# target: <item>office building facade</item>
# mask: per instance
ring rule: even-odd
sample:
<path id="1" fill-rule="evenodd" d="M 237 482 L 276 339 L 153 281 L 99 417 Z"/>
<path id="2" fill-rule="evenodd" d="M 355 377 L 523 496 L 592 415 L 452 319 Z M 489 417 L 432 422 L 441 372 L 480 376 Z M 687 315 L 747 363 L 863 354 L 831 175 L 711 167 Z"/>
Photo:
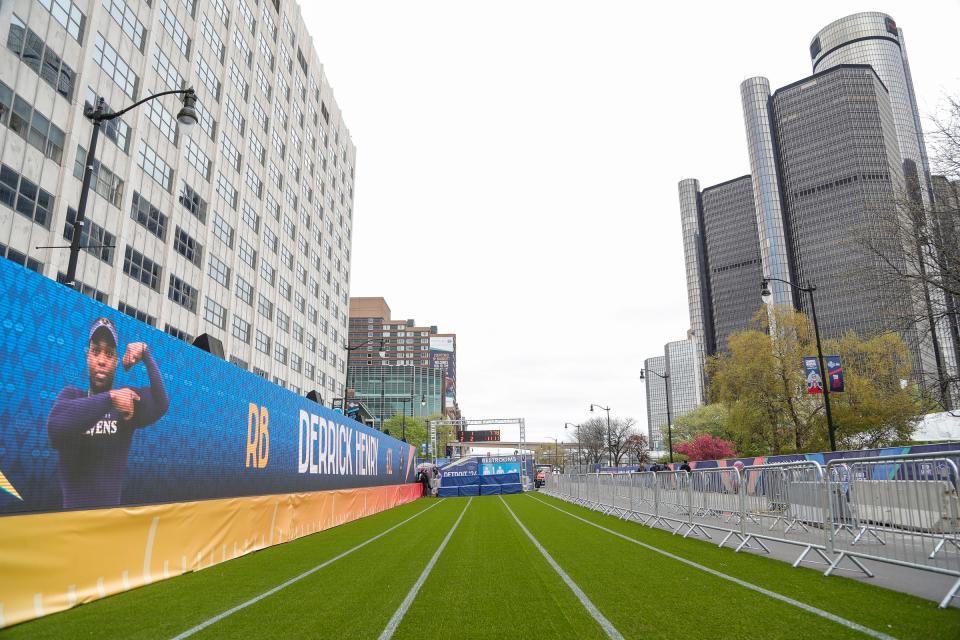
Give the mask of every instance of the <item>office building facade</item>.
<path id="1" fill-rule="evenodd" d="M 456 397 L 456 334 L 438 332 L 437 326 L 420 326 L 412 319 L 392 320 L 390 307 L 383 297 L 352 297 L 350 301 L 350 320 L 348 370 L 348 387 L 358 389 L 354 383 L 364 368 L 376 367 L 405 367 L 426 368 L 440 372 L 441 386 L 440 404 L 435 411 L 423 415 L 441 414 L 454 418 L 461 417 Z M 387 406 L 388 418 L 393 407 Z"/>
<path id="2" fill-rule="evenodd" d="M 700 313 L 716 350 L 725 350 L 729 333 L 743 328 L 758 307 L 760 277 L 786 280 L 769 282 L 773 304 L 788 304 L 810 315 L 809 298 L 789 285 L 815 284 L 820 329 L 825 338 L 838 338 L 849 330 L 867 336 L 894 330 L 901 334 L 911 350 L 916 377 L 931 386 L 955 369 L 957 332 L 943 333 L 948 324 L 927 314 L 927 330 L 916 328 L 916 319 L 945 303 L 942 296 L 927 304 L 924 291 L 890 277 L 892 269 L 906 270 L 919 251 L 915 239 L 892 229 L 891 220 L 899 220 L 904 193 L 923 205 L 932 201 L 925 154 L 901 32 L 888 15 L 873 13 L 853 15 L 833 23 L 820 32 L 811 46 L 815 74 L 771 93 L 767 78 L 747 78 L 740 87 L 751 175 L 719 186 L 710 198 L 706 189 L 695 199 L 689 195 L 689 181 L 680 182 L 681 204 L 689 289 L 692 270 L 710 275 L 700 279 L 698 292 L 688 291 L 688 300 L 709 300 L 709 304 L 691 304 L 691 324 L 696 333 L 695 314 Z M 700 238 L 704 263 L 694 270 L 688 248 L 692 201 L 702 219 Z M 716 270 L 726 263 L 740 265 L 725 276 Z M 749 206 L 753 209 L 753 230 L 741 213 Z M 723 245 L 733 252 L 729 260 L 716 257 Z M 748 179 L 752 190 L 752 205 L 742 192 Z"/>
<path id="3" fill-rule="evenodd" d="M 654 451 L 664 451 L 665 443 L 667 419 L 667 388 L 665 380 L 656 374 L 666 374 L 665 356 L 657 356 L 644 360 L 647 419 L 649 447 Z"/>
<path id="4" fill-rule="evenodd" d="M 103 126 L 95 159 L 77 274 L 80 291 L 184 340 L 206 332 L 222 341 L 229 361 L 300 393 L 317 389 L 325 399 L 342 393 L 346 375 L 345 338 L 349 295 L 355 149 L 297 4 L 288 0 L 211 0 L 98 0 L 80 4 L 66 0 L 18 0 L 0 4 L 0 23 L 5 41 L 0 57 L 0 241 L 3 255 L 56 280 L 66 273 L 73 228 L 92 126 L 81 111 L 103 98 L 108 109 L 120 109 L 156 92 L 195 87 L 199 121 L 188 134 L 175 118 L 181 104 L 175 95 L 152 100 Z"/>
<path id="5" fill-rule="evenodd" d="M 698 384 L 698 369 L 697 346 L 694 340 L 689 339 L 667 343 L 664 347 L 664 355 L 644 360 L 647 409 L 648 439 L 652 450 L 661 451 L 668 449 L 669 432 L 668 425 L 673 423 L 677 418 L 690 412 L 703 403 Z"/>
<path id="6" fill-rule="evenodd" d="M 353 394 L 346 400 L 360 402 L 373 418 L 373 427 L 382 430 L 382 423 L 394 416 L 423 417 L 440 414 L 443 408 L 443 385 L 444 379 L 443 370 L 419 366 L 393 366 L 376 364 L 371 366 L 352 366 L 348 368 L 349 373 L 348 392 Z M 402 435 L 396 432 L 395 437 Z"/>

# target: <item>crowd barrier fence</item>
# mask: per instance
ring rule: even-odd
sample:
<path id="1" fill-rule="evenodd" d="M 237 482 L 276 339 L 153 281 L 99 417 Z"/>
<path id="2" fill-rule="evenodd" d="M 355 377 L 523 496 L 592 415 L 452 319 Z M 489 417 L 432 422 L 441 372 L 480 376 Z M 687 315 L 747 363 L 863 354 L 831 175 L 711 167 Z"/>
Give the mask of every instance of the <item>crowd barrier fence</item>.
<path id="1" fill-rule="evenodd" d="M 770 553 L 770 542 L 796 546 L 800 551 L 793 563 L 794 568 L 804 563 L 825 566 L 825 576 L 840 570 L 858 571 L 871 578 L 874 574 L 861 560 L 870 560 L 939 573 L 957 578 L 939 604 L 943 609 L 960 593 L 960 496 L 955 452 L 831 460 L 825 467 L 814 461 L 683 471 L 604 473 L 547 474 L 544 493 L 612 516 L 648 526 L 659 526 L 683 537 L 694 536 L 709 540 L 720 537 L 719 546 L 736 543 L 735 552 L 747 549 Z"/>

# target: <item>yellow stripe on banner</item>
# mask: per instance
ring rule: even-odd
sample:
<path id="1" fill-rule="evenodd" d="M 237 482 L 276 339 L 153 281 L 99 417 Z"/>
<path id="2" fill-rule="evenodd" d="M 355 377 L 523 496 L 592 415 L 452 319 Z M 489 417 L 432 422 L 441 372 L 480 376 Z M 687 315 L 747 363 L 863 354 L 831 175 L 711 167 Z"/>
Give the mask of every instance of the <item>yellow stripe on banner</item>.
<path id="1" fill-rule="evenodd" d="M 10 482 L 0 470 L 0 489 L 8 493 L 13 496 L 22 501 L 23 499 Z"/>
<path id="2" fill-rule="evenodd" d="M 408 484 L 316 492 L 246 497 L 137 507 L 102 509 L 0 517 L 0 627 L 12 625 L 162 579 L 205 568 L 227 560 L 227 549 L 233 547 L 235 558 L 266 546 L 265 540 L 287 541 L 418 499 L 421 485 Z"/>

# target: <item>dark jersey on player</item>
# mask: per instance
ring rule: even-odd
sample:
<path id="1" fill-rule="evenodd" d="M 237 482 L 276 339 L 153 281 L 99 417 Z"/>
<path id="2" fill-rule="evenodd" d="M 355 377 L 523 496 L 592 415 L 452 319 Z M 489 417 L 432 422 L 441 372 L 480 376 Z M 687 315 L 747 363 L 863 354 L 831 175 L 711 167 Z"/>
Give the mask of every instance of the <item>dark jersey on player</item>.
<path id="1" fill-rule="evenodd" d="M 69 509 L 120 505 L 123 482 L 126 475 L 128 454 L 135 430 L 153 423 L 166 413 L 169 403 L 160 372 L 149 352 L 145 352 L 142 360 L 148 371 L 150 387 L 134 388 L 141 399 L 136 402 L 134 413 L 130 420 L 124 420 L 111 404 L 109 391 L 96 394 L 71 386 L 61 390 L 47 419 L 48 439 L 59 454 L 59 474 L 63 497 L 63 507 Z"/>

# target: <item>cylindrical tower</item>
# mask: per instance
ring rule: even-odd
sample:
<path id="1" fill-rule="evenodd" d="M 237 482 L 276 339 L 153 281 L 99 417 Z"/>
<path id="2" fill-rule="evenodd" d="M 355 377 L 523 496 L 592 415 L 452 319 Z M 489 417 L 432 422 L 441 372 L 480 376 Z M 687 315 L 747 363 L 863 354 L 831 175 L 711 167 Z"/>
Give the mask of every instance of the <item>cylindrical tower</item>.
<path id="1" fill-rule="evenodd" d="M 865 12 L 851 15 L 832 22 L 821 30 L 811 42 L 810 49 L 814 74 L 842 64 L 870 64 L 888 89 L 908 188 L 913 198 L 918 198 L 927 207 L 932 201 L 930 174 L 914 92 L 901 31 L 892 17 L 881 12 Z"/>
<path id="2" fill-rule="evenodd" d="M 690 321 L 691 337 L 695 344 L 696 390 L 698 403 L 705 399 L 705 385 L 703 368 L 707 353 L 712 347 L 712 327 L 707 306 L 709 298 L 705 293 L 707 283 L 704 247 L 701 232 L 699 199 L 700 189 L 698 179 L 684 179 L 679 182 L 678 188 L 682 227 Z"/>
<path id="3" fill-rule="evenodd" d="M 774 143 L 774 137 L 769 108 L 770 90 L 769 81 L 761 76 L 744 80 L 740 86 L 751 171 L 763 273 L 764 277 L 778 278 L 792 283 L 789 252 Z M 787 284 L 771 281 L 772 304 L 794 304 L 793 290 Z"/>

